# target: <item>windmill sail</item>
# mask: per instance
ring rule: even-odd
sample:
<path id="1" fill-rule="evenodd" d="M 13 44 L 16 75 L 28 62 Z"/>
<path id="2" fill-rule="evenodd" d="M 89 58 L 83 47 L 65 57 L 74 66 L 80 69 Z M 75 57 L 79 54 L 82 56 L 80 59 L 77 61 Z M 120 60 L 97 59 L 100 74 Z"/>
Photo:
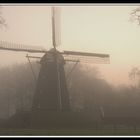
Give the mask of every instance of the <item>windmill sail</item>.
<path id="1" fill-rule="evenodd" d="M 60 42 L 61 38 L 60 35 L 61 37 L 60 30 L 61 30 L 60 27 L 60 9 L 61 11 L 60 7 L 52 7 L 52 34 L 53 46 L 55 47 L 60 45 L 61 41 Z"/>
<path id="2" fill-rule="evenodd" d="M 27 45 L 20 44 L 12 43 L 4 41 L 0 41 L 0 50 L 4 50 L 17 51 L 21 51 L 35 53 L 45 53 L 46 51 L 43 47 L 39 46 Z"/>
<path id="3" fill-rule="evenodd" d="M 109 63 L 109 55 L 107 54 L 93 53 L 81 52 L 69 51 L 66 51 L 62 52 L 62 53 L 66 61 L 68 60 L 69 61 L 79 61 L 83 63 Z"/>

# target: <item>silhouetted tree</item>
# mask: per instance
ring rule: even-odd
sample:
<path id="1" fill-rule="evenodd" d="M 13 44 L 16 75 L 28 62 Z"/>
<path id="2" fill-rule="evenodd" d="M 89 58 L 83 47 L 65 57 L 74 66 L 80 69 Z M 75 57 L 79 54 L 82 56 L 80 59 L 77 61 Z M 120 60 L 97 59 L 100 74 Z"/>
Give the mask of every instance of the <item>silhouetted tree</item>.
<path id="1" fill-rule="evenodd" d="M 115 88 L 106 82 L 101 76 L 97 68 L 88 66 L 89 65 L 83 65 L 79 63 L 75 68 L 71 74 L 69 73 L 73 65 L 71 64 L 66 64 L 65 70 L 67 74 L 65 75 L 70 74 L 69 80 L 67 82 L 68 88 L 69 90 L 71 107 L 73 111 L 79 111 L 79 110 L 92 112 L 92 111 L 96 110 L 100 111 L 100 109 L 105 112 L 105 116 L 106 114 L 106 108 L 111 107 L 112 109 L 116 108 L 127 107 L 130 112 L 134 110 L 129 109 L 130 106 L 135 106 L 140 107 L 140 95 L 139 90 L 135 90 L 130 87 L 125 87 Z M 17 110 L 24 111 L 30 110 L 32 105 L 32 101 L 36 84 L 36 82 L 32 76 L 32 73 L 30 67 L 28 63 L 24 63 L 26 64 L 17 64 L 12 66 L 6 67 L 0 69 L 0 117 L 5 117 L 5 119 L 8 115 L 10 116 L 16 112 Z M 33 67 L 35 71 L 36 75 L 36 77 L 38 77 L 38 73 L 40 69 L 40 65 L 33 63 Z M 139 70 L 135 68 L 130 73 L 132 79 L 134 75 L 139 76 Z M 112 113 L 111 111 L 108 113 Z"/>
<path id="2" fill-rule="evenodd" d="M 6 23 L 6 22 L 3 16 L 2 15 L 2 6 L 0 6 L 0 26 L 7 26 Z"/>
<path id="3" fill-rule="evenodd" d="M 140 86 L 140 71 L 137 67 L 133 67 L 130 73 L 129 72 L 129 77 L 132 81 L 133 79 L 133 86 L 136 88 Z"/>
<path id="4" fill-rule="evenodd" d="M 140 7 L 137 7 L 135 10 L 134 8 L 130 14 L 130 21 L 135 22 L 135 21 L 139 23 L 137 24 L 140 25 Z"/>
<path id="5" fill-rule="evenodd" d="M 1 114 L 5 114 L 7 118 L 7 116 L 9 107 L 10 106 L 10 115 L 12 115 L 17 110 L 30 110 L 32 103 L 32 99 L 35 87 L 36 81 L 33 79 L 29 64 L 25 64 L 16 64 L 12 66 L 6 67 L 4 67 L 0 69 L 0 104 L 3 104 L 0 106 L 0 110 L 4 110 L 0 112 L 0 116 L 4 116 Z M 38 74 L 39 68 L 37 64 L 34 64 L 34 67 L 36 71 L 36 74 Z M 9 103 L 10 105 L 8 105 Z"/>
<path id="6" fill-rule="evenodd" d="M 98 107 L 99 109 L 99 106 L 103 106 L 105 104 L 109 103 L 110 98 L 112 98 L 112 96 L 110 93 L 112 92 L 112 88 L 111 87 L 105 80 L 101 79 L 100 73 L 96 67 L 91 67 L 87 65 L 83 65 L 79 64 L 77 66 L 72 73 L 71 72 L 70 79 L 68 84 L 71 100 L 71 104 L 73 109 L 76 110 L 93 110 Z M 71 66 L 69 65 L 68 65 L 69 67 Z"/>

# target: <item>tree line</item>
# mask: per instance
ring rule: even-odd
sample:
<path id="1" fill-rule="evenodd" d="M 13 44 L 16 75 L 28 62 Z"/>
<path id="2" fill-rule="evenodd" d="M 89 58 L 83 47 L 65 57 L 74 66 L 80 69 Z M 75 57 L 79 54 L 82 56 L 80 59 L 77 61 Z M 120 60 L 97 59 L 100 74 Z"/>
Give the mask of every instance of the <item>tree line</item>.
<path id="1" fill-rule="evenodd" d="M 83 65 L 79 63 L 71 73 L 70 72 L 74 64 L 66 64 L 65 68 L 65 72 L 67 80 L 67 84 L 69 92 L 70 98 L 71 109 L 74 111 L 88 111 L 104 109 L 104 112 L 106 107 L 128 107 L 135 106 L 140 108 L 140 87 L 138 83 L 137 86 L 129 86 L 117 88 L 114 87 L 108 83 L 101 77 L 97 67 L 91 68 L 87 65 Z M 17 111 L 23 110 L 24 111 L 28 111 L 31 109 L 33 97 L 37 81 L 33 77 L 32 72 L 28 63 L 21 64 L 17 64 L 10 66 L 4 67 L 0 69 L 0 118 L 6 118 L 12 115 Z M 137 82 L 140 81 L 139 71 L 135 68 L 127 75 L 134 79 L 134 74 L 137 78 Z M 32 64 L 35 73 L 37 78 L 40 69 L 40 65 L 34 62 Z M 131 108 L 130 110 L 131 114 Z"/>

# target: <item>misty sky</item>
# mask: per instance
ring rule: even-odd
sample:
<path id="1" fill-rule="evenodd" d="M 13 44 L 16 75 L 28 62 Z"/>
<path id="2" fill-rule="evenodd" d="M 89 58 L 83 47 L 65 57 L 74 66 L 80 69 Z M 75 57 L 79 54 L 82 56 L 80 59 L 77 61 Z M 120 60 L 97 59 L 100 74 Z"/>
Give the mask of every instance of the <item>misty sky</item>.
<path id="1" fill-rule="evenodd" d="M 140 51 L 140 26 L 136 23 L 131 23 L 129 20 L 131 11 L 138 7 L 130 5 L 124 6 L 123 5 L 117 6 L 118 5 L 110 6 L 105 5 L 79 6 L 66 6 L 62 5 L 61 8 L 61 44 L 60 46 L 62 50 L 83 51 L 97 53 L 105 53 L 110 54 L 110 64 L 92 64 L 97 66 L 101 73 L 101 74 L 106 80 L 115 85 L 123 84 L 127 84 L 130 82 L 128 78 L 128 72 L 130 72 L 131 68 L 135 66 L 140 68 L 140 59 L 139 55 Z M 51 32 L 51 9 L 49 5 L 39 6 L 36 3 L 36 6 L 26 6 L 21 5 L 19 6 L 3 6 L 2 11 L 3 16 L 6 20 L 8 25 L 8 29 L 0 28 L 0 40 L 4 40 L 12 42 L 33 45 L 45 46 L 47 50 L 52 47 Z M 0 51 L 0 65 L 3 66 L 9 64 L 25 62 L 28 60 L 25 57 L 26 53 L 9 52 L 5 51 Z"/>

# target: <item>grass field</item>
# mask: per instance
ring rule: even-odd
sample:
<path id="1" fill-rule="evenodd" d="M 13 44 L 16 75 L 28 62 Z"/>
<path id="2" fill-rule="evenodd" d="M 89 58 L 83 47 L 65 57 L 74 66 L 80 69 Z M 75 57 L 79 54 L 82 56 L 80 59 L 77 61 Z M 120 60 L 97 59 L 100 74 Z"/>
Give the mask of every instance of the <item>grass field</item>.
<path id="1" fill-rule="evenodd" d="M 6 129 L 0 129 L 0 136 L 107 136 L 121 136 L 125 135 L 126 136 L 140 136 L 140 128 L 135 129 L 132 127 L 127 127 L 121 126 L 117 127 L 117 129 L 112 126 L 104 126 L 104 127 L 96 129 L 83 129 L 79 130 L 69 129 L 62 130 L 62 129 L 57 130 L 53 130 L 37 129 Z"/>

